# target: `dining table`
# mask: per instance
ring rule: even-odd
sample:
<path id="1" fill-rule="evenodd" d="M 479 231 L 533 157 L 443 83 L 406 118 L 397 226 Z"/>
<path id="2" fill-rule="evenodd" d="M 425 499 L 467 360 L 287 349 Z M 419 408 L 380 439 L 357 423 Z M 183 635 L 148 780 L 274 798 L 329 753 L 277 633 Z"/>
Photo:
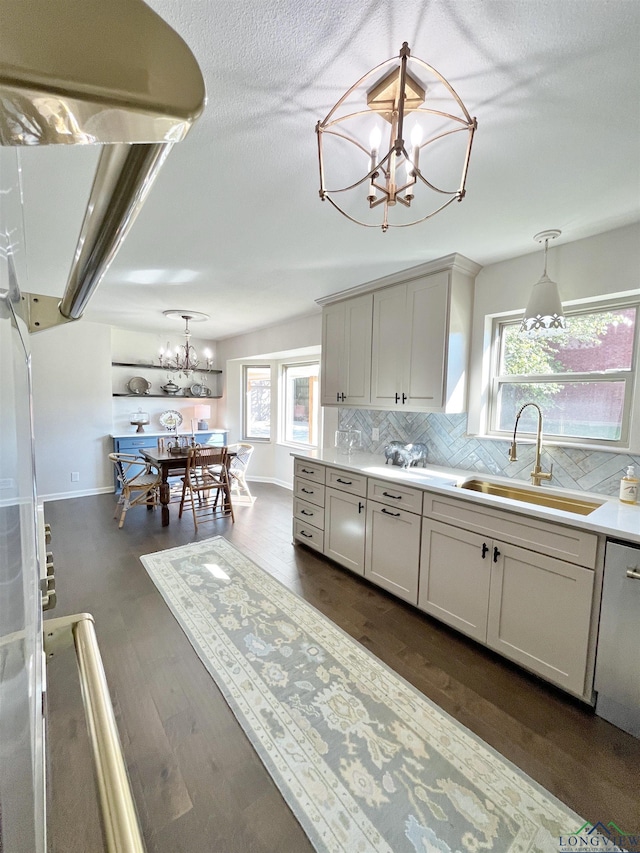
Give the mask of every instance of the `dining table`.
<path id="1" fill-rule="evenodd" d="M 178 476 L 185 473 L 189 449 L 187 446 L 178 453 L 156 448 L 143 448 L 139 450 L 141 456 L 158 468 L 161 474 L 160 497 L 162 526 L 168 526 L 170 522 L 169 504 L 170 500 L 170 492 L 169 477 Z M 237 455 L 236 451 L 227 448 L 228 460 Z"/>

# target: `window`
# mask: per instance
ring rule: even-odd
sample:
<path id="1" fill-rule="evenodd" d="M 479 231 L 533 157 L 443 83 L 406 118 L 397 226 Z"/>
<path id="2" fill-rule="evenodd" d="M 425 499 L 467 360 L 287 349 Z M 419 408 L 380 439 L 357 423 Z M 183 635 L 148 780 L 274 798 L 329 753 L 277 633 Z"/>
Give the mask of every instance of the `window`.
<path id="1" fill-rule="evenodd" d="M 520 321 L 496 321 L 494 328 L 494 366 L 490 405 L 490 432 L 512 434 L 518 409 L 526 402 L 536 402 L 544 414 L 544 434 L 586 443 L 626 443 L 628 439 L 635 366 L 637 305 L 624 305 L 567 313 L 567 330 L 559 335 L 535 337 L 519 333 Z M 536 432 L 536 411 L 532 408 L 523 412 L 518 431 Z"/>
<path id="2" fill-rule="evenodd" d="M 255 440 L 270 440 L 271 436 L 271 366 L 263 366 L 245 365 L 243 369 L 244 402 L 243 421 L 243 438 Z"/>
<path id="3" fill-rule="evenodd" d="M 318 384 L 319 364 L 317 362 L 308 364 L 292 364 L 284 365 L 282 369 L 284 400 L 284 441 L 314 446 L 318 446 L 319 405 Z"/>

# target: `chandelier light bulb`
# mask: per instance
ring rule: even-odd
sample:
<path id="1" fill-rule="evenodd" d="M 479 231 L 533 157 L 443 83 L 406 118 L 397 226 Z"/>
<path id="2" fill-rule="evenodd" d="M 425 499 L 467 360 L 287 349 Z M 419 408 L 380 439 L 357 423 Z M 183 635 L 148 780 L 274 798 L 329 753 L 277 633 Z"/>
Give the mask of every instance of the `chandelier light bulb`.
<path id="1" fill-rule="evenodd" d="M 376 126 L 372 130 L 369 137 L 370 145 L 370 150 L 378 150 L 381 142 L 382 136 L 380 128 Z"/>
<path id="2" fill-rule="evenodd" d="M 412 146 L 417 147 L 421 145 L 422 139 L 422 129 L 420 124 L 416 123 L 413 128 L 411 132 L 411 142 Z"/>

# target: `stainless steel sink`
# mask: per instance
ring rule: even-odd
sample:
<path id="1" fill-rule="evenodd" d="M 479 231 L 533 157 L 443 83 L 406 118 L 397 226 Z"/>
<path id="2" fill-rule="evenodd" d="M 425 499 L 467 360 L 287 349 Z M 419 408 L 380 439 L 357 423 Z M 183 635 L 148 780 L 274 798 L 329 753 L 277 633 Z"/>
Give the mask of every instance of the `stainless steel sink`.
<path id="1" fill-rule="evenodd" d="M 472 479 L 459 484 L 460 488 L 495 496 L 503 497 L 525 503 L 544 506 L 582 515 L 588 515 L 604 503 L 579 497 L 550 494 L 540 489 L 533 489 L 507 484 L 502 484 L 480 479 Z"/>

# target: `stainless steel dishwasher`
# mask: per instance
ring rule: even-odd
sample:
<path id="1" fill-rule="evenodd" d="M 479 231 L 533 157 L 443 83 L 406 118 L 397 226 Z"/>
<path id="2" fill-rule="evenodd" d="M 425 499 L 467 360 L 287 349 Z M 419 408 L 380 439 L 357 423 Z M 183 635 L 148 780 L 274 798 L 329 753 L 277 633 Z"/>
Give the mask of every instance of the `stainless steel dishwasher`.
<path id="1" fill-rule="evenodd" d="M 606 548 L 604 576 L 595 675 L 595 688 L 597 692 L 596 713 L 636 737 L 640 737 L 640 547 L 608 540 Z"/>

